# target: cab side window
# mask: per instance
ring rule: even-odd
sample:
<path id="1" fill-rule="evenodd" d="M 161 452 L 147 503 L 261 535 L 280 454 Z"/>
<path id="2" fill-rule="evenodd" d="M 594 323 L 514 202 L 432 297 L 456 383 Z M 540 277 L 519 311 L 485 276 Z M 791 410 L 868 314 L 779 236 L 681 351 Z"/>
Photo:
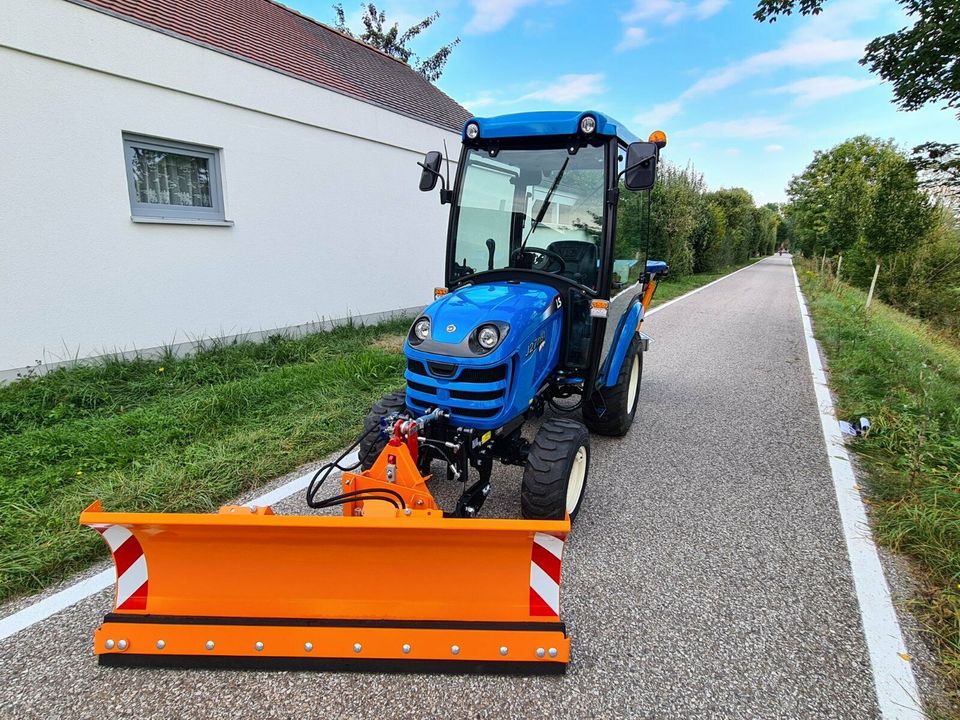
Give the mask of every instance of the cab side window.
<path id="1" fill-rule="evenodd" d="M 611 277 L 610 294 L 611 298 L 630 288 L 634 288 L 642 276 L 644 259 L 641 205 L 643 194 L 627 191 L 621 179 L 617 212 L 613 270 Z M 623 170 L 625 165 L 626 149 L 621 147 L 619 154 L 619 171 Z"/>

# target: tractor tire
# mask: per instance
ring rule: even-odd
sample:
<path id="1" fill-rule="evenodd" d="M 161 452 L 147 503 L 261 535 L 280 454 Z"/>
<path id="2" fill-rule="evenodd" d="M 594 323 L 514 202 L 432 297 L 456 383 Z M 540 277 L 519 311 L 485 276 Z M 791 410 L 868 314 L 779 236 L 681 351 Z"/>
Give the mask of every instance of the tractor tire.
<path id="1" fill-rule="evenodd" d="M 390 415 L 406 412 L 406 391 L 398 391 L 384 396 L 374 404 L 364 421 L 363 428 L 363 436 L 358 449 L 358 454 L 361 460 L 361 468 L 365 470 L 371 467 L 386 444 L 386 440 L 371 429 L 379 427 L 381 418 Z"/>
<path id="2" fill-rule="evenodd" d="M 606 436 L 624 436 L 630 428 L 637 411 L 642 374 L 643 356 L 639 337 L 633 337 L 615 384 L 610 387 L 605 387 L 595 392 L 592 398 L 585 400 L 582 413 L 584 421 L 591 432 Z"/>
<path id="3" fill-rule="evenodd" d="M 521 494 L 521 514 L 524 519 L 563 519 L 566 513 L 570 514 L 571 520 L 577 515 L 585 494 L 590 455 L 590 439 L 588 429 L 580 422 L 565 418 L 551 418 L 544 422 L 537 433 L 530 448 L 523 475 Z"/>

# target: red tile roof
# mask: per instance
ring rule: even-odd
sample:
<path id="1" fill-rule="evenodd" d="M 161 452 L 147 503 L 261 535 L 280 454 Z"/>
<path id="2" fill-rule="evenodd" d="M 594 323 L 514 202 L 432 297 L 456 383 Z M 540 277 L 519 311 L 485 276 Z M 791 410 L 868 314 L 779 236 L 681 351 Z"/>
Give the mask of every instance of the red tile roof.
<path id="1" fill-rule="evenodd" d="M 330 89 L 428 123 L 459 132 L 470 113 L 407 65 L 389 56 L 316 21 L 269 0 L 69 0 L 105 12 L 239 58 Z"/>

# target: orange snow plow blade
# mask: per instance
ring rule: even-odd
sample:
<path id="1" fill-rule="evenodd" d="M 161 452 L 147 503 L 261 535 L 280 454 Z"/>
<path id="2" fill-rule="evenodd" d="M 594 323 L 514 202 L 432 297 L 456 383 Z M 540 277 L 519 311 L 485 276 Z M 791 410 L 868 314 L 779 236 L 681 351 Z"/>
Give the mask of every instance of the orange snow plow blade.
<path id="1" fill-rule="evenodd" d="M 569 658 L 569 640 L 559 617 L 560 558 L 570 522 L 447 518 L 438 509 L 397 509 L 367 500 L 378 509 L 363 517 L 352 504 L 347 516 L 281 516 L 266 508 L 227 507 L 214 514 L 110 513 L 94 502 L 81 516 L 80 522 L 99 531 L 111 548 L 118 576 L 115 608 L 95 632 L 94 649 L 102 664 L 337 669 L 562 672 Z M 360 475 L 344 474 L 344 485 L 369 477 L 378 467 Z"/>

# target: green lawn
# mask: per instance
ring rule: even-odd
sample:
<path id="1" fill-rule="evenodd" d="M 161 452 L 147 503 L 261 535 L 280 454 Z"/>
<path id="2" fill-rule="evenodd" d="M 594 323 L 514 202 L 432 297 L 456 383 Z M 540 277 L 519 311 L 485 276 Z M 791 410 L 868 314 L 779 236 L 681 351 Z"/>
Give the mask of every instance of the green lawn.
<path id="1" fill-rule="evenodd" d="M 831 385 L 837 396 L 839 417 L 868 416 L 873 424 L 868 436 L 851 444 L 867 474 L 864 481 L 870 499 L 875 535 L 881 542 L 914 558 L 926 582 L 926 593 L 916 604 L 921 621 L 937 640 L 946 672 L 955 689 L 960 688 L 960 349 L 927 329 L 918 321 L 879 303 L 864 311 L 865 293 L 842 285 L 832 293 L 814 271 L 798 268 L 804 292 L 810 305 L 816 335 L 826 353 Z"/>
<path id="2" fill-rule="evenodd" d="M 142 360 L 63 370 L 0 388 L 0 600 L 17 593 L 35 590 L 88 564 L 106 553 L 97 533 L 76 526 L 79 512 L 98 497 L 112 510 L 209 511 L 246 490 L 344 446 L 354 437 L 368 408 L 383 393 L 402 385 L 403 360 L 397 345 L 383 341 L 405 331 L 410 321 L 402 320 L 371 328 L 342 328 L 297 339 L 275 338 L 265 343 L 221 346 L 184 359 Z"/>
<path id="3" fill-rule="evenodd" d="M 76 524 L 81 509 L 99 497 L 110 510 L 210 511 L 247 490 L 348 444 L 358 434 L 363 416 L 379 396 L 402 385 L 403 363 L 398 337 L 407 330 L 409 319 L 370 328 L 346 327 L 297 339 L 277 337 L 262 344 L 216 345 L 189 358 L 127 361 L 63 370 L 0 387 L 0 601 L 18 593 L 34 591 L 85 566 L 107 553 L 97 534 Z M 718 278 L 733 268 L 721 272 L 667 280 L 658 288 L 655 301 L 664 301 Z"/>

